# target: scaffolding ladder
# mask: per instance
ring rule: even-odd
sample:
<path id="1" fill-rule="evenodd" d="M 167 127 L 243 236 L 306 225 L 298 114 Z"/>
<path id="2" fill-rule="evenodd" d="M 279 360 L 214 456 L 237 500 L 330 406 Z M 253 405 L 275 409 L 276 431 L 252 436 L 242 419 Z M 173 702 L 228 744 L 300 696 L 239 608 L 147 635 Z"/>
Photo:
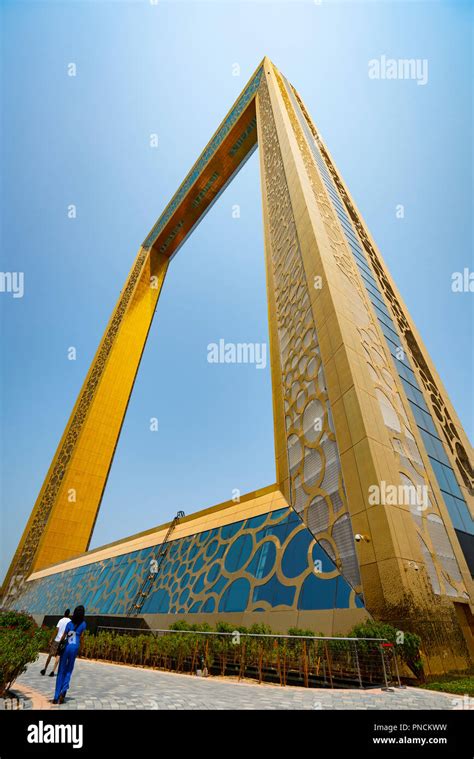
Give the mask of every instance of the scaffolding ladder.
<path id="1" fill-rule="evenodd" d="M 170 537 L 178 523 L 186 514 L 182 511 L 178 511 L 172 522 L 170 524 L 164 539 L 160 545 L 156 556 L 150 560 L 150 569 L 127 612 L 127 616 L 135 616 L 139 614 L 158 576 L 162 565 L 168 551 Z"/>

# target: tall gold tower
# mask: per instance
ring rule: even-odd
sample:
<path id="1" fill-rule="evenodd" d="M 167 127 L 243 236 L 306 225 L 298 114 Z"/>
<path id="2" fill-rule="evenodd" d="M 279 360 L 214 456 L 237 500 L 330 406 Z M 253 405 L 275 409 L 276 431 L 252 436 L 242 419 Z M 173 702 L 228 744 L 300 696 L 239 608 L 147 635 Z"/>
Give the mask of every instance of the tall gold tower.
<path id="1" fill-rule="evenodd" d="M 472 631 L 473 484 L 472 449 L 418 333 L 370 235 L 298 93 L 265 57 L 141 246 L 72 413 L 2 588 L 5 603 L 14 603 L 29 576 L 87 551 L 132 388 L 169 262 L 226 185 L 259 143 L 260 151 L 274 418 L 277 487 L 301 519 L 373 616 L 421 633 L 435 658 L 443 656 L 444 640 L 456 641 L 452 665 L 462 667 L 474 654 Z"/>

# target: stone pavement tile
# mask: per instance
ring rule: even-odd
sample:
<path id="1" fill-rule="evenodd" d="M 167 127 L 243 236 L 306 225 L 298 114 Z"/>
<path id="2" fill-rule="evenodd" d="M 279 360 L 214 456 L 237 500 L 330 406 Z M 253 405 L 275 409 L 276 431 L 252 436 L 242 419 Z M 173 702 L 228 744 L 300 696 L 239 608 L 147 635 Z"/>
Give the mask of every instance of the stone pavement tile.
<path id="1" fill-rule="evenodd" d="M 155 710 L 244 709 L 306 709 L 370 709 L 453 709 L 452 695 L 409 688 L 384 691 L 379 688 L 368 691 L 359 689 L 344 690 L 308 689 L 297 687 L 261 684 L 246 681 L 226 680 L 219 678 L 198 678 L 186 675 L 123 665 L 108 664 L 81 659 L 77 661 L 71 682 L 70 695 L 65 705 L 61 707 L 54 706 L 50 703 L 54 690 L 54 681 L 39 674 L 42 665 L 40 661 L 31 665 L 18 681 L 20 687 L 27 688 L 52 709 L 151 709 Z"/>

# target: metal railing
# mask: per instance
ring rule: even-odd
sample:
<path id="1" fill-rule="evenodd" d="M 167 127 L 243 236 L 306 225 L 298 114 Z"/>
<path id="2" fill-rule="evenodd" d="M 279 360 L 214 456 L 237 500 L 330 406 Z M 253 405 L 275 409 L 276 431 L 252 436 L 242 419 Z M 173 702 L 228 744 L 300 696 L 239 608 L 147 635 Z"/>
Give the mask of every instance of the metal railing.
<path id="1" fill-rule="evenodd" d="M 401 685 L 395 647 L 384 638 L 328 637 L 232 632 L 155 629 L 149 630 L 99 626 L 96 634 L 85 637 L 83 655 L 90 658 L 98 658 L 191 674 L 229 676 L 251 678 L 261 682 L 301 685 L 306 687 L 359 688 L 375 687 L 388 688 Z"/>

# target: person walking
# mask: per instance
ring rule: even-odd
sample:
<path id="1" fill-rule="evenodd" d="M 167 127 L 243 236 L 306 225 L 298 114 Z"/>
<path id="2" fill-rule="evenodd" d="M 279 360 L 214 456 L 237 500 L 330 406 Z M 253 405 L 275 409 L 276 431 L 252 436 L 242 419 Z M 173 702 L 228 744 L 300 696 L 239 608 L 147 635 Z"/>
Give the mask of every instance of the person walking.
<path id="1" fill-rule="evenodd" d="M 55 657 L 55 661 L 52 672 L 51 671 L 49 677 L 54 677 L 59 663 L 59 655 L 58 651 L 59 645 L 66 627 L 70 620 L 70 610 L 66 609 L 62 618 L 58 622 L 55 629 L 56 631 L 51 638 L 49 644 L 49 654 L 44 667 L 40 672 L 43 677 L 46 673 L 48 665 L 52 657 Z"/>
<path id="2" fill-rule="evenodd" d="M 65 645 L 60 657 L 59 669 L 56 681 L 55 695 L 53 701 L 54 704 L 62 704 L 69 688 L 71 676 L 73 671 L 76 659 L 80 652 L 81 638 L 82 634 L 86 628 L 86 623 L 84 618 L 85 614 L 84 606 L 81 605 L 76 607 L 70 620 L 66 626 L 62 637 L 65 641 Z"/>

